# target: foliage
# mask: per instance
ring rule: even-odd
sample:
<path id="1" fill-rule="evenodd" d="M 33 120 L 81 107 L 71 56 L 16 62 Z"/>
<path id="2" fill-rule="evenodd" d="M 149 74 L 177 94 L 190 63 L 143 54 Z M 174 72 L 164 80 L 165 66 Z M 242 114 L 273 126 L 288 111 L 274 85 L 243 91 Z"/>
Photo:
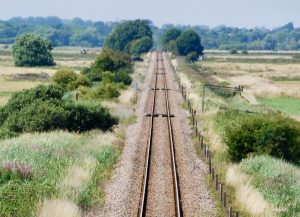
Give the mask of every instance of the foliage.
<path id="1" fill-rule="evenodd" d="M 4 21 L 0 21 L 0 43 L 10 44 L 14 42 L 17 36 L 23 33 L 27 33 L 32 32 L 38 34 L 47 39 L 50 40 L 53 46 L 81 46 L 96 47 L 103 46 L 105 38 L 112 30 L 112 28 L 117 24 L 114 22 L 105 23 L 100 21 L 96 22 L 89 21 L 85 21 L 79 18 L 75 18 L 72 20 L 62 20 L 56 17 L 32 17 L 24 18 L 17 17 Z"/>
<path id="2" fill-rule="evenodd" d="M 53 81 L 59 85 L 60 85 L 66 90 L 74 90 L 78 88 L 80 86 L 90 86 L 91 84 L 91 83 L 88 78 L 84 75 L 80 75 L 74 72 L 74 70 L 65 68 L 66 69 L 61 69 L 56 72 L 53 77 Z"/>
<path id="3" fill-rule="evenodd" d="M 168 47 L 168 44 L 172 41 L 176 41 L 176 40 L 181 34 L 181 30 L 180 30 L 176 28 L 170 28 L 166 30 L 165 30 L 161 38 L 161 42 L 163 46 L 164 47 Z"/>
<path id="4" fill-rule="evenodd" d="M 248 50 L 242 50 L 242 54 L 246 55 L 249 54 Z"/>
<path id="5" fill-rule="evenodd" d="M 106 81 L 118 83 L 122 83 L 126 85 L 130 85 L 132 81 L 130 74 L 132 73 L 133 69 L 130 55 L 122 52 L 114 51 L 108 48 L 103 48 L 101 52 L 98 56 L 94 63 L 92 64 L 90 68 L 84 70 L 83 73 L 93 81 Z"/>
<path id="6" fill-rule="evenodd" d="M 232 121 L 227 122 L 225 129 L 225 141 L 228 147 L 228 151 L 230 159 L 235 162 L 241 161 L 243 159 L 252 154 L 256 155 L 265 154 L 284 159 L 288 161 L 299 163 L 300 161 L 299 157 L 300 151 L 300 127 L 299 123 L 291 119 L 276 113 L 248 115 L 230 111 L 222 113 L 221 116 L 231 116 Z"/>
<path id="7" fill-rule="evenodd" d="M 13 46 L 13 51 L 14 61 L 16 66 L 37 66 L 52 65 L 54 64 L 53 59 L 51 52 L 52 49 L 51 44 L 48 40 L 44 39 L 39 36 L 35 34 L 27 33 L 29 34 L 24 34 L 17 37 L 16 42 Z"/>
<path id="8" fill-rule="evenodd" d="M 186 56 L 187 54 L 191 52 L 195 52 L 199 55 L 203 55 L 203 47 L 201 44 L 200 38 L 196 32 L 192 30 L 188 30 L 184 32 L 177 38 L 176 42 L 178 50 L 180 55 Z"/>
<path id="9" fill-rule="evenodd" d="M 122 68 L 130 67 L 131 65 L 131 59 L 129 55 L 121 52 L 110 50 L 112 49 L 107 48 L 103 48 L 94 63 L 92 64 L 91 69 L 96 71 L 96 70 L 101 72 L 106 71 L 115 71 Z"/>
<path id="10" fill-rule="evenodd" d="M 103 82 L 95 88 L 94 89 L 86 88 L 80 88 L 81 96 L 82 94 L 83 98 L 90 99 L 112 99 L 118 97 L 120 94 L 120 89 L 123 87 L 113 82 Z"/>
<path id="11" fill-rule="evenodd" d="M 230 54 L 238 54 L 238 51 L 236 50 L 232 50 L 231 49 Z"/>
<path id="12" fill-rule="evenodd" d="M 300 177 L 299 168 L 293 165 L 289 164 L 282 160 L 273 158 L 269 156 L 258 156 L 254 158 L 242 161 L 239 167 L 240 171 L 251 177 L 250 178 L 251 185 L 255 187 L 260 192 L 261 192 L 266 201 L 271 204 L 271 206 L 275 208 L 279 217 L 299 216 L 300 212 L 300 188 L 299 181 Z"/>
<path id="13" fill-rule="evenodd" d="M 139 39 L 135 40 L 131 43 L 130 49 L 130 53 L 136 55 L 140 55 L 140 54 L 148 52 L 152 47 L 153 43 L 153 39 L 148 36 L 146 36 Z"/>
<path id="14" fill-rule="evenodd" d="M 119 24 L 114 28 L 111 34 L 107 37 L 105 42 L 105 46 L 117 51 L 122 51 L 129 52 L 133 49 L 134 52 L 139 51 L 139 52 L 143 51 L 147 52 L 152 46 L 152 31 L 147 20 L 135 20 L 133 21 L 126 21 Z M 130 47 L 134 44 L 134 48 Z M 137 48 L 140 47 L 139 49 Z"/>
<path id="15" fill-rule="evenodd" d="M 116 117 L 112 117 L 109 112 L 108 109 L 104 108 L 100 105 L 89 103 L 84 104 L 80 103 L 75 104 L 69 102 L 64 106 L 67 114 L 67 119 L 65 128 L 71 131 L 80 132 L 88 131 L 92 129 L 96 129 L 109 130 L 115 125 L 118 124 L 118 120 Z"/>
<path id="16" fill-rule="evenodd" d="M 0 111 L 0 136 L 3 138 L 23 132 L 32 132 L 36 131 L 40 132 L 58 129 L 66 129 L 70 131 L 85 131 L 94 129 L 110 130 L 118 121 L 115 117 L 111 116 L 107 109 L 104 108 L 100 105 L 89 105 L 77 104 L 63 100 L 63 90 L 57 86 L 41 86 L 29 90 L 23 91 L 14 95 Z M 113 88 L 106 87 L 104 93 L 108 96 L 111 94 L 116 94 Z"/>
<path id="17" fill-rule="evenodd" d="M 191 52 L 187 54 L 189 55 L 186 56 L 186 60 L 189 62 L 194 62 L 198 60 L 199 59 L 199 55 L 195 52 Z"/>

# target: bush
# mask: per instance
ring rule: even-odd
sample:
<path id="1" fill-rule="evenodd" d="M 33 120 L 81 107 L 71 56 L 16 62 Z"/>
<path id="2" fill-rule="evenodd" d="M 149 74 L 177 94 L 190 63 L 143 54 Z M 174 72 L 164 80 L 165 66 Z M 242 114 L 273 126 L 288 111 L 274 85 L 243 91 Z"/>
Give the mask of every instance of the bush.
<path id="1" fill-rule="evenodd" d="M 91 104 L 86 105 L 69 103 L 65 107 L 65 108 L 68 113 L 67 122 L 66 128 L 71 131 L 82 132 L 97 128 L 98 129 L 106 130 L 110 130 L 114 125 L 118 124 L 118 119 L 115 117 L 111 116 L 108 110 L 104 108 L 99 105 Z"/>
<path id="2" fill-rule="evenodd" d="M 199 55 L 195 52 L 191 52 L 186 56 L 186 60 L 189 62 L 194 62 L 198 60 L 199 59 Z"/>
<path id="3" fill-rule="evenodd" d="M 73 69 L 69 69 L 65 68 L 67 69 L 61 69 L 56 72 L 53 77 L 53 81 L 59 85 L 60 85 L 66 90 L 74 90 L 78 88 L 80 86 L 90 86 L 91 84 L 91 83 L 88 78 L 84 75 L 79 75 L 72 70 Z"/>
<path id="4" fill-rule="evenodd" d="M 54 65 L 53 58 L 51 53 L 52 47 L 50 41 L 39 36 L 39 35 L 31 33 L 26 33 L 16 38 L 16 42 L 13 46 L 13 53 L 14 61 L 16 66 L 37 66 Z"/>
<path id="5" fill-rule="evenodd" d="M 231 49 L 230 54 L 238 54 L 238 51 L 236 50 L 232 50 Z"/>
<path id="6" fill-rule="evenodd" d="M 80 132 L 92 129 L 98 129 L 107 130 L 112 128 L 118 121 L 115 117 L 111 116 L 109 112 L 100 105 L 80 105 L 73 102 L 68 102 L 63 100 L 63 91 L 60 87 L 54 86 L 40 86 L 30 90 L 23 91 L 14 95 L 9 101 L 0 111 L 0 138 L 5 138 L 16 135 L 23 132 L 32 132 L 36 131 L 40 132 L 59 129 L 74 131 L 80 131 Z M 109 97 L 120 93 L 113 88 L 120 88 L 107 84 L 98 92 L 105 95 L 101 97 Z"/>
<path id="7" fill-rule="evenodd" d="M 45 101 L 37 100 L 33 102 L 33 103 L 23 108 L 19 113 L 15 113 L 9 116 L 6 121 L 4 127 L 12 131 L 17 133 L 38 131 L 38 132 L 54 130 L 59 129 L 65 129 L 65 122 L 66 124 L 68 114 L 62 106 L 63 104 L 60 100 L 50 100 Z"/>
<path id="8" fill-rule="evenodd" d="M 153 39 L 147 36 L 145 37 L 143 37 L 132 42 L 130 48 L 130 53 L 136 55 L 140 55 L 140 54 L 148 52 L 152 47 L 153 45 Z"/>
<path id="9" fill-rule="evenodd" d="M 27 106 L 31 104 L 36 100 L 40 100 L 43 101 L 51 99 L 61 99 L 64 95 L 64 90 L 60 87 L 56 85 L 52 85 L 46 86 L 41 85 L 37 87 L 32 89 L 26 90 L 13 94 L 9 101 L 7 103 L 0 111 L 0 126 L 5 121 L 8 115 L 12 114 L 17 113 L 22 109 Z"/>
<path id="10" fill-rule="evenodd" d="M 238 162 L 250 155 L 268 154 L 275 157 L 282 158 L 288 161 L 299 163 L 300 161 L 300 128 L 299 123 L 291 119 L 278 114 L 271 113 L 266 115 L 264 114 L 253 115 L 239 114 L 230 118 L 238 118 L 228 124 L 225 128 L 225 141 L 229 148 L 228 151 L 231 161 Z"/>
<path id="11" fill-rule="evenodd" d="M 120 89 L 118 85 L 114 83 L 104 83 L 100 85 L 96 88 L 96 94 L 100 97 L 98 98 L 105 99 L 110 99 L 118 97 L 120 94 L 119 88 Z"/>
<path id="12" fill-rule="evenodd" d="M 248 51 L 247 50 L 243 50 L 242 53 L 242 54 L 247 55 L 248 53 Z"/>
<path id="13" fill-rule="evenodd" d="M 195 31 L 191 30 L 185 30 L 176 40 L 176 44 L 178 51 L 180 55 L 185 56 L 189 54 L 191 52 L 195 52 L 199 55 L 203 55 L 203 51 L 204 49 L 202 45 L 201 44 L 201 40 L 199 36 Z"/>

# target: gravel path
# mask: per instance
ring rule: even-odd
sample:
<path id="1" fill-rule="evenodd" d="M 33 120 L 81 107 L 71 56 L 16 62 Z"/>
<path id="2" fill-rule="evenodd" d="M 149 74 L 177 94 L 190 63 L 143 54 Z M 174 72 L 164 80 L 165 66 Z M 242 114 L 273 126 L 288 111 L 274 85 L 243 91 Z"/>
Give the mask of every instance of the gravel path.
<path id="1" fill-rule="evenodd" d="M 146 75 L 146 79 L 139 95 L 136 112 L 137 117 L 137 123 L 129 127 L 126 131 L 126 144 L 123 152 L 112 179 L 106 184 L 106 198 L 104 206 L 99 210 L 95 210 L 87 215 L 87 217 L 103 216 L 107 217 L 130 216 L 137 216 L 140 199 L 144 169 L 145 156 L 149 124 L 149 118 L 145 117 L 146 113 L 151 111 L 151 96 L 154 92 L 149 89 L 153 86 L 154 80 L 153 72 L 156 62 L 156 53 L 152 53 L 149 69 Z M 199 159 L 196 155 L 191 136 L 191 131 L 187 121 L 188 113 L 180 108 L 180 105 L 183 101 L 179 91 L 178 84 L 174 81 L 170 63 L 167 58 L 166 53 L 164 55 L 168 86 L 171 89 L 169 93 L 171 112 L 176 117 L 172 119 L 174 134 L 181 198 L 181 202 L 184 216 L 216 216 L 216 211 L 215 204 L 210 195 L 205 183 L 205 174 L 207 174 L 207 165 Z M 155 204 L 150 204 L 146 208 L 152 211 L 147 216 L 174 216 L 171 206 L 173 206 L 174 200 L 171 191 L 173 187 L 170 172 L 167 168 L 171 166 L 169 150 L 160 144 L 169 145 L 167 129 L 163 127 L 167 118 L 155 118 L 154 124 L 156 129 L 154 133 L 157 135 L 153 151 L 154 151 L 156 156 L 151 163 L 153 164 L 152 169 L 153 176 L 150 182 L 150 188 L 152 198 Z M 165 105 L 158 103 L 157 112 L 162 114 L 166 109 L 162 110 Z M 162 84 L 159 83 L 158 88 L 162 88 Z M 158 91 L 159 94 L 163 95 L 163 91 Z"/>

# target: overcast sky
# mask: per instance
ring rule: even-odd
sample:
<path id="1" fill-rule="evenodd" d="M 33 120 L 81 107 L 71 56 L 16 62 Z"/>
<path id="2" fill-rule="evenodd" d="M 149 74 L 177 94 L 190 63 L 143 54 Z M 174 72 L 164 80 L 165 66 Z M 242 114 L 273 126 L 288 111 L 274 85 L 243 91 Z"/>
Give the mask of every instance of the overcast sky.
<path id="1" fill-rule="evenodd" d="M 80 17 L 84 19 L 111 21 L 126 19 L 144 18 L 152 20 L 155 25 L 161 25 L 166 23 L 181 24 L 217 26 L 222 24 L 230 26 L 243 27 L 249 27 L 264 26 L 270 28 L 276 27 L 291 22 L 300 28 L 300 0 L 80 0 L 0 0 L 1 10 L 0 15 L 0 19 L 7 19 L 16 16 L 28 17 L 29 16 L 56 16 L 69 19 L 76 17 Z"/>

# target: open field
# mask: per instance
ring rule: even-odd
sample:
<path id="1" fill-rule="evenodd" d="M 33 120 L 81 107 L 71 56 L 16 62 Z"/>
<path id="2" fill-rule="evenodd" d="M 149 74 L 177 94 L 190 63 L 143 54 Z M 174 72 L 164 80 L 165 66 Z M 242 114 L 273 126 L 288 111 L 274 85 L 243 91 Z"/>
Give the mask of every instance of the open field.
<path id="1" fill-rule="evenodd" d="M 198 63 L 201 67 L 203 72 L 208 73 L 212 79 L 218 82 L 226 82 L 232 86 L 236 86 L 240 85 L 244 86 L 243 95 L 253 104 L 258 104 L 262 101 L 256 100 L 259 98 L 267 99 L 272 98 L 280 98 L 285 97 L 296 98 L 300 98 L 300 83 L 299 79 L 300 75 L 300 62 L 291 63 L 289 62 L 285 63 L 279 62 L 269 62 L 270 59 L 278 58 L 282 60 L 289 59 L 294 59 L 293 54 L 285 54 L 285 56 L 269 54 L 263 54 L 259 55 L 255 54 L 244 55 L 214 54 L 215 61 L 205 60 Z M 253 62 L 246 61 L 246 59 L 251 59 Z M 298 101 L 293 102 L 298 104 Z"/>

